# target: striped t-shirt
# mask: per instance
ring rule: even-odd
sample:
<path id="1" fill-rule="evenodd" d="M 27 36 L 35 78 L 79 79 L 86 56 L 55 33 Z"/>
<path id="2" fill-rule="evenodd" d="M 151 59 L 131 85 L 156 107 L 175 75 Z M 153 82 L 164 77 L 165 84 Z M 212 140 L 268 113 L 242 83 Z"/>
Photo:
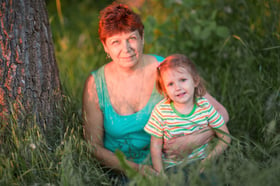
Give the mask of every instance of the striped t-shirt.
<path id="1" fill-rule="evenodd" d="M 166 99 L 164 99 L 157 104 L 153 110 L 149 120 L 144 129 L 148 133 L 158 138 L 163 138 L 164 143 L 171 138 L 190 134 L 208 125 L 213 128 L 217 128 L 221 127 L 224 123 L 224 121 L 222 117 L 208 101 L 206 98 L 202 97 L 196 99 L 196 103 L 192 110 L 189 114 L 182 114 L 178 112 L 175 108 L 173 103 Z M 196 160 L 205 158 L 207 155 L 206 148 L 209 144 L 205 144 L 193 150 L 186 160 L 189 162 Z M 163 154 L 163 160 L 166 168 L 177 164 L 181 162 L 177 160 L 165 158 Z"/>

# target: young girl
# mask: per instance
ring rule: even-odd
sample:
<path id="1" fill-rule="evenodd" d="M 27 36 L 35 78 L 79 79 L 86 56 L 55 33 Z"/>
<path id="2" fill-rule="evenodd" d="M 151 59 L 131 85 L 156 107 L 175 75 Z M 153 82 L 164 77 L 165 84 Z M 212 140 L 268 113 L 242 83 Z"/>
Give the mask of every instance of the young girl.
<path id="1" fill-rule="evenodd" d="M 188 155 L 187 159 L 188 163 L 196 160 L 200 160 L 204 161 L 217 156 L 223 152 L 227 147 L 231 140 L 229 136 L 229 132 L 224 120 L 204 96 L 206 92 L 206 90 L 198 73 L 193 63 L 184 55 L 179 54 L 175 54 L 166 58 L 157 68 L 157 78 L 156 85 L 159 92 L 164 95 L 165 98 L 156 105 L 144 130 L 151 135 L 151 143 L 150 147 L 152 159 L 153 167 L 159 173 L 163 171 L 163 169 L 171 167 L 182 162 L 184 158 L 180 160 L 174 159 L 171 157 L 162 156 L 162 145 L 172 138 L 193 133 L 204 127 L 209 126 L 212 128 L 220 128 L 215 132 L 217 137 L 221 139 L 210 153 L 207 156 L 206 148 L 208 144 L 203 145 L 195 149 Z M 218 132 L 220 130 L 224 132 Z"/>

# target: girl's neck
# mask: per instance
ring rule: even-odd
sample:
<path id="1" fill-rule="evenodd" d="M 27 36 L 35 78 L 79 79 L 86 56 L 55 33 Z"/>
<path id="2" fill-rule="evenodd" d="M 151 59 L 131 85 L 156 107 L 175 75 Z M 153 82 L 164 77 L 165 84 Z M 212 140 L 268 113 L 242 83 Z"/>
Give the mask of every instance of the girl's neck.
<path id="1" fill-rule="evenodd" d="M 194 106 L 194 102 L 182 104 L 174 102 L 173 102 L 175 109 L 182 114 L 187 114 L 191 113 L 191 110 L 192 112 Z"/>

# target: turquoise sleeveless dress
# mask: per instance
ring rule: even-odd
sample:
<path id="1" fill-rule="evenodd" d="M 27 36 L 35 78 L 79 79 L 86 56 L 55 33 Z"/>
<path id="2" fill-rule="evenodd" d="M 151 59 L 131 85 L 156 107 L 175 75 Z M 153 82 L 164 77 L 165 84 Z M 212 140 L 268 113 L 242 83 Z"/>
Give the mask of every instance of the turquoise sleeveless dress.
<path id="1" fill-rule="evenodd" d="M 119 150 L 123 152 L 127 159 L 136 163 L 145 163 L 144 161 L 150 153 L 150 135 L 144 131 L 144 127 L 146 124 L 154 107 L 163 97 L 158 93 L 154 87 L 153 91 L 149 100 L 145 107 L 141 110 L 133 114 L 129 115 L 120 115 L 116 112 L 111 104 L 106 83 L 104 73 L 104 65 L 97 70 L 90 73 L 95 77 L 96 88 L 98 96 L 100 108 L 103 113 L 104 121 L 104 147 L 109 150 L 113 152 Z M 159 56 L 154 55 L 159 62 L 164 61 L 164 58 Z"/>

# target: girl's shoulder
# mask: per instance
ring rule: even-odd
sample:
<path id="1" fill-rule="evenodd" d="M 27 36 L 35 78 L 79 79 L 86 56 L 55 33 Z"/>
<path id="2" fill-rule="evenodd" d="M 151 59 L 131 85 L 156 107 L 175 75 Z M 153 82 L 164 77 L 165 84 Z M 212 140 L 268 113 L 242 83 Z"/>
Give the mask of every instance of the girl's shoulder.
<path id="1" fill-rule="evenodd" d="M 209 107 L 210 106 L 210 102 L 206 99 L 208 98 L 206 98 L 202 96 L 203 97 L 197 97 L 196 100 L 196 104 L 200 107 Z"/>
<path id="2" fill-rule="evenodd" d="M 170 102 L 169 99 L 165 98 L 162 99 L 162 100 L 158 102 L 155 106 L 155 108 L 161 110 L 162 109 L 170 106 Z"/>

